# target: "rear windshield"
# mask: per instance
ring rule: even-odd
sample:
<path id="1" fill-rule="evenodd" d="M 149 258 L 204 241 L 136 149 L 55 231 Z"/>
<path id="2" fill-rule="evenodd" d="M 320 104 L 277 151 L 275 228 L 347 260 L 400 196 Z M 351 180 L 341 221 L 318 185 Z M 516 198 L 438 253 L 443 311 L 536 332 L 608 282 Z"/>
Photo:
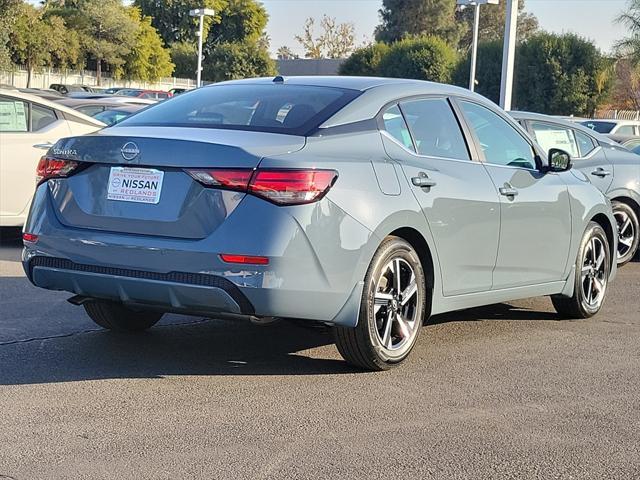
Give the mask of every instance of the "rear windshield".
<path id="1" fill-rule="evenodd" d="M 355 98 L 360 92 L 353 90 L 329 87 L 277 84 L 229 84 L 206 87 L 185 93 L 152 107 L 121 123 L 124 126 L 163 126 L 234 129 L 301 135 L 306 135 Z"/>
<path id="2" fill-rule="evenodd" d="M 582 122 L 582 126 L 583 125 L 599 133 L 604 134 L 610 133 L 616 125 L 614 122 L 594 121 L 585 121 L 587 122 Z"/>

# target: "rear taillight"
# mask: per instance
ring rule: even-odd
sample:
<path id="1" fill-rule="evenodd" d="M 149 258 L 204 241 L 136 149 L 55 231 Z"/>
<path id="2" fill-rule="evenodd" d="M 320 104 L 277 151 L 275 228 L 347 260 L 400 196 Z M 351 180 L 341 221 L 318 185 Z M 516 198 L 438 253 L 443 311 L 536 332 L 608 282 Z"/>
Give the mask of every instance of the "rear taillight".
<path id="1" fill-rule="evenodd" d="M 244 169 L 187 169 L 186 172 L 193 178 L 200 183 L 206 186 L 215 187 L 232 190 L 247 191 L 249 182 L 254 170 Z"/>
<path id="2" fill-rule="evenodd" d="M 23 242 L 28 243 L 36 243 L 38 240 L 38 235 L 26 232 L 22 234 Z"/>
<path id="3" fill-rule="evenodd" d="M 318 170 L 260 169 L 256 170 L 240 169 L 187 169 L 186 172 L 197 181 L 205 186 L 246 192 L 265 199 L 279 205 L 297 205 L 315 202 L 321 199 L 336 181 L 338 174 L 333 170 Z"/>
<path id="4" fill-rule="evenodd" d="M 269 261 L 268 257 L 258 256 L 241 255 L 231 254 L 220 254 L 220 258 L 227 263 L 247 264 L 260 265 L 268 265 Z"/>
<path id="5" fill-rule="evenodd" d="M 49 179 L 67 177 L 73 173 L 79 167 L 79 162 L 68 160 L 58 159 L 44 155 L 40 160 L 37 167 L 36 178 L 37 183 L 39 184 Z"/>
<path id="6" fill-rule="evenodd" d="M 251 180 L 248 192 L 281 205 L 295 205 L 315 202 L 323 197 L 331 187 L 337 177 L 337 172 L 330 170 L 257 170 Z"/>

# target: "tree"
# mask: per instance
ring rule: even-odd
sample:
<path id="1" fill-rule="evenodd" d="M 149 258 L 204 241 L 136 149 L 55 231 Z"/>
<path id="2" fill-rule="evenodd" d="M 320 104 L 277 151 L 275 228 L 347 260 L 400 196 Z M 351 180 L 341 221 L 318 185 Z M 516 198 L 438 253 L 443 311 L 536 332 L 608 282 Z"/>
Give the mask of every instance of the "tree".
<path id="1" fill-rule="evenodd" d="M 195 42 L 199 19 L 188 15 L 191 9 L 204 8 L 213 9 L 216 13 L 215 17 L 204 16 L 204 38 L 206 38 L 211 24 L 220 22 L 220 12 L 226 5 L 226 0 L 134 0 L 134 5 L 140 8 L 142 15 L 152 17 L 152 25 L 156 28 L 166 45 L 170 46 L 176 42 Z"/>
<path id="2" fill-rule="evenodd" d="M 209 81 L 215 82 L 242 78 L 275 75 L 276 71 L 274 62 L 269 56 L 267 50 L 256 48 L 255 44 L 244 42 L 234 42 L 232 43 L 225 43 L 217 45 L 206 58 L 203 70 L 203 78 Z"/>
<path id="3" fill-rule="evenodd" d="M 51 65 L 63 69 L 83 67 L 84 63 L 84 53 L 82 49 L 80 36 L 76 30 L 68 29 L 63 18 L 58 16 L 48 16 L 47 20 L 51 26 L 53 34 L 49 41 L 51 59 L 50 60 Z"/>
<path id="4" fill-rule="evenodd" d="M 409 78 L 427 80 L 444 83 L 449 83 L 457 60 L 457 55 L 454 49 L 442 39 L 435 37 L 418 37 L 420 38 L 405 39 L 391 45 L 389 50 L 381 59 L 378 69 L 380 75 L 390 77 Z"/>
<path id="5" fill-rule="evenodd" d="M 621 58 L 616 61 L 614 65 L 614 84 L 611 97 L 612 107 L 615 109 L 640 110 L 640 70 L 635 66 L 631 60 L 625 58 Z"/>
<path id="6" fill-rule="evenodd" d="M 171 62 L 175 65 L 174 74 L 176 77 L 191 78 L 195 76 L 197 68 L 197 49 L 194 43 L 187 42 L 176 42 L 171 47 L 170 52 Z"/>
<path id="7" fill-rule="evenodd" d="M 242 41 L 251 42 L 257 42 L 264 33 L 268 20 L 268 15 L 263 5 L 253 0 L 228 0 L 226 6 L 220 10 L 220 15 L 221 21 L 213 24 L 206 38 L 208 43 L 226 43 Z"/>
<path id="8" fill-rule="evenodd" d="M 631 0 L 627 11 L 619 15 L 615 21 L 627 27 L 629 31 L 630 35 L 626 38 L 619 41 L 616 46 L 619 53 L 622 57 L 630 59 L 635 66 L 640 66 L 640 0 Z"/>
<path id="9" fill-rule="evenodd" d="M 339 71 L 340 75 L 367 76 L 375 76 L 379 74 L 379 64 L 389 51 L 389 45 L 378 42 L 358 49 L 353 52 L 350 57 L 345 60 L 340 67 Z"/>
<path id="10" fill-rule="evenodd" d="M 476 76 L 477 85 L 474 90 L 498 104 L 500 96 L 502 53 L 503 45 L 501 40 L 491 40 L 493 41 L 479 42 L 478 48 Z M 470 51 L 465 58 L 459 62 L 455 69 L 452 80 L 454 84 L 466 88 L 469 86 L 470 67 Z"/>
<path id="11" fill-rule="evenodd" d="M 515 104 L 518 109 L 540 112 L 553 115 L 558 114 L 592 115 L 600 104 L 607 99 L 612 83 L 612 78 L 609 74 L 610 64 L 593 43 L 573 34 L 558 35 L 547 33 L 538 33 L 519 46 L 516 55 L 516 63 Z"/>
<path id="12" fill-rule="evenodd" d="M 15 21 L 20 4 L 20 0 L 0 0 L 0 22 L 0 69 L 9 68 L 11 63 L 11 50 L 9 46 L 10 35 L 14 28 Z"/>
<path id="13" fill-rule="evenodd" d="M 279 47 L 276 53 L 278 60 L 285 60 L 296 59 L 300 57 L 292 51 L 290 47 L 286 46 L 282 46 L 280 47 Z"/>
<path id="14" fill-rule="evenodd" d="M 479 29 L 479 37 L 481 41 L 503 40 L 504 34 L 507 2 L 503 1 L 496 5 L 482 5 L 481 10 Z M 523 41 L 527 39 L 538 30 L 538 20 L 534 15 L 524 11 L 525 7 L 525 0 L 520 0 L 518 7 L 518 23 L 517 32 L 518 40 Z M 461 39 L 459 46 L 460 49 L 465 51 L 471 47 L 472 39 L 472 29 L 473 25 L 475 8 L 471 7 L 460 9 L 456 14 L 457 21 L 464 22 L 467 26 L 466 32 Z"/>
<path id="15" fill-rule="evenodd" d="M 12 54 L 16 62 L 24 64 L 27 70 L 27 86 L 29 88 L 33 71 L 49 63 L 51 59 L 51 45 L 50 41 L 55 35 L 51 25 L 42 18 L 42 12 L 31 5 L 25 3 L 20 6 L 16 13 L 17 14 L 10 37 L 10 44 L 12 48 Z"/>
<path id="16" fill-rule="evenodd" d="M 79 36 L 81 45 L 90 60 L 94 61 L 96 65 L 96 78 L 100 86 L 103 63 L 115 71 L 120 70 L 124 62 L 124 57 L 129 54 L 134 42 L 138 24 L 131 16 L 120 0 L 51 0 L 45 4 L 47 15 L 56 15 L 63 18 L 68 28 L 75 30 Z"/>
<path id="17" fill-rule="evenodd" d="M 437 36 L 452 45 L 457 45 L 460 39 L 467 29 L 466 23 L 456 22 L 455 14 L 456 6 L 456 0 L 384 0 L 379 13 L 383 23 L 376 28 L 375 35 L 376 40 L 387 43 L 391 43 L 408 37 L 419 36 Z"/>
<path id="18" fill-rule="evenodd" d="M 134 79 L 146 81 L 156 81 L 163 77 L 167 77 L 171 75 L 175 67 L 171 60 L 169 51 L 165 48 L 161 38 L 156 29 L 152 26 L 150 17 L 142 17 L 138 7 L 130 7 L 130 13 L 131 17 L 138 25 L 138 29 L 135 36 L 134 44 L 129 54 L 125 56 L 123 67 L 117 73 L 128 79 Z"/>
<path id="19" fill-rule="evenodd" d="M 314 32 L 315 24 L 315 19 L 309 17 L 305 22 L 304 30 L 302 35 L 296 35 L 295 39 L 301 44 L 305 51 L 305 57 L 314 59 L 325 58 L 344 58 L 355 48 L 355 26 L 351 23 L 337 23 L 336 19 L 328 16 L 324 15 L 320 23 L 321 33 L 316 36 Z"/>

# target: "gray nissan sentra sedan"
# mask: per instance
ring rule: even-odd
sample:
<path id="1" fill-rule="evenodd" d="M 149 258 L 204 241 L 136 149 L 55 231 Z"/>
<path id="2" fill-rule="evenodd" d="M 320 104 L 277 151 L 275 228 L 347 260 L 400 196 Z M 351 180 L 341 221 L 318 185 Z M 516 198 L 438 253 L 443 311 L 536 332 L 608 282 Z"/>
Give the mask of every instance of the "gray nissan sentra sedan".
<path id="1" fill-rule="evenodd" d="M 141 331 L 154 325 L 165 312 L 215 316 L 222 314 L 300 319 L 333 325 L 337 347 L 348 362 L 367 369 L 387 369 L 402 362 L 414 347 L 424 321 L 433 314 L 531 296 L 550 295 L 558 312 L 564 317 L 586 318 L 599 312 L 616 268 L 616 226 L 609 201 L 581 172 L 572 170 L 569 155 L 562 150 L 541 151 L 518 124 L 485 98 L 456 87 L 412 80 L 338 77 L 274 78 L 221 83 L 189 92 L 139 113 L 117 125 L 88 136 L 61 139 L 42 159 L 38 169 L 39 184 L 24 232 L 23 266 L 34 285 L 75 293 L 71 303 L 81 304 L 96 324 L 118 331 Z"/>

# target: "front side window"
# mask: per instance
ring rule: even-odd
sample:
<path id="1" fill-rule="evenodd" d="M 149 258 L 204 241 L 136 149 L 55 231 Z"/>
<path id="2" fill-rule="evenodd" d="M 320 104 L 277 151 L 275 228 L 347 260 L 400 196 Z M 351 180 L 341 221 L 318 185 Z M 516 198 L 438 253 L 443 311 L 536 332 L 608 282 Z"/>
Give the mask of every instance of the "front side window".
<path id="1" fill-rule="evenodd" d="M 460 101 L 462 109 L 477 137 L 487 163 L 497 165 L 535 169 L 536 163 L 533 149 L 527 140 L 510 124 L 496 113 L 485 107 L 468 101 Z"/>
<path id="2" fill-rule="evenodd" d="M 31 111 L 32 119 L 32 131 L 36 132 L 45 128 L 56 121 L 57 117 L 54 110 L 34 104 Z"/>
<path id="3" fill-rule="evenodd" d="M 384 130 L 406 148 L 414 152 L 415 152 L 414 146 L 407 125 L 398 106 L 394 105 L 388 109 L 383 115 Z"/>
<path id="4" fill-rule="evenodd" d="M 211 86 L 195 90 L 181 95 L 168 102 L 159 103 L 122 122 L 121 125 L 214 128 L 259 131 L 299 135 L 303 135 L 320 125 L 332 115 L 360 94 L 356 90 L 328 87 L 279 84 L 228 84 Z"/>
<path id="5" fill-rule="evenodd" d="M 464 138 L 457 121 L 447 100 L 442 98 L 426 99 L 407 102 L 400 105 L 419 154 L 422 155 L 449 158 L 463 160 L 471 160 Z"/>
<path id="6" fill-rule="evenodd" d="M 25 102 L 8 98 L 0 97 L 0 132 L 28 132 L 28 108 Z"/>
<path id="7" fill-rule="evenodd" d="M 572 158 L 581 157 L 573 129 L 565 127 L 561 125 L 535 121 L 529 123 L 536 140 L 546 153 L 552 148 L 561 149 L 570 154 Z"/>

